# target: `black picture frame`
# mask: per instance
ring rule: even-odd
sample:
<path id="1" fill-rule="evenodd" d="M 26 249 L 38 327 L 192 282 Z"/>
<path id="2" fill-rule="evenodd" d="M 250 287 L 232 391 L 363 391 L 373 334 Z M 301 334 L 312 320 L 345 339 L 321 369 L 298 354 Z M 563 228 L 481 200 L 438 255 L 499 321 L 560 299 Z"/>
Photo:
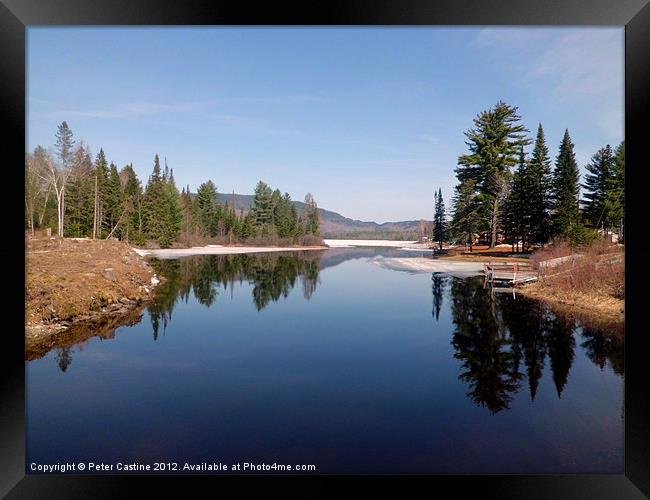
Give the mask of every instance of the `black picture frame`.
<path id="1" fill-rule="evenodd" d="M 494 476 L 408 476 L 408 483 L 416 481 L 430 492 L 444 491 L 462 495 L 474 493 L 482 497 L 507 498 L 643 498 L 650 495 L 650 398 L 648 394 L 648 370 L 644 369 L 649 337 L 644 320 L 643 285 L 650 282 L 647 269 L 640 264 L 648 252 L 644 250 L 645 172 L 648 168 L 644 122 L 650 114 L 650 6 L 646 0 L 554 0 L 550 1 L 520 0 L 487 1 L 449 0 L 437 2 L 421 0 L 331 0 L 319 3 L 281 4 L 267 2 L 254 6 L 233 0 L 187 0 L 175 3 L 169 0 L 0 0 L 0 120 L 4 124 L 3 153 L 5 186 L 9 216 L 5 222 L 5 261 L 25 259 L 25 250 L 16 243 L 24 238 L 23 221 L 12 210 L 24 203 L 18 184 L 25 153 L 25 117 L 26 105 L 25 44 L 27 27 L 41 25 L 430 25 L 520 25 L 625 26 L 625 130 L 627 165 L 626 255 L 625 428 L 625 473 L 620 475 Z M 4 320 L 2 398 L 0 405 L 0 494 L 12 498 L 111 498 L 127 494 L 143 480 L 151 495 L 156 488 L 169 495 L 175 487 L 186 494 L 188 481 L 199 482 L 218 495 L 224 486 L 235 487 L 240 496 L 247 494 L 249 485 L 263 486 L 266 497 L 281 478 L 307 496 L 325 491 L 312 485 L 329 483 L 330 476 L 224 476 L 212 477 L 184 476 L 121 476 L 25 475 L 25 383 L 24 338 L 19 332 L 24 329 L 24 318 L 16 312 L 25 307 L 20 294 L 11 292 L 4 300 Z M 9 264 L 4 274 L 13 268 L 16 285 L 24 287 L 25 276 L 19 265 Z M 362 477 L 383 490 L 388 476 Z M 5 177 L 13 172 L 17 182 L 9 184 Z M 14 291 L 13 282 L 4 288 Z M 410 494 L 403 488 L 395 492 Z"/>

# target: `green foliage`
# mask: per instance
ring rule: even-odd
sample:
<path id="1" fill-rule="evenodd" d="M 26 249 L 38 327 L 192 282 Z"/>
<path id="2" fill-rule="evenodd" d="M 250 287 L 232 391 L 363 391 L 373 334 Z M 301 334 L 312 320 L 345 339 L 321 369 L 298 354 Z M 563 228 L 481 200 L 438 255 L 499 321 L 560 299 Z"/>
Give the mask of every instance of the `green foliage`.
<path id="1" fill-rule="evenodd" d="M 173 175 L 166 166 L 162 176 L 159 157 L 156 153 L 154 161 L 154 167 L 144 194 L 143 206 L 145 233 L 146 239 L 155 240 L 163 248 L 170 247 L 180 234 L 182 219 L 182 212 L 180 204 L 180 196 L 174 182 Z"/>
<path id="2" fill-rule="evenodd" d="M 197 190 L 196 201 L 196 206 L 200 231 L 204 236 L 215 237 L 218 233 L 218 213 L 217 192 L 216 187 L 213 182 L 210 180 L 201 184 Z"/>
<path id="3" fill-rule="evenodd" d="M 582 246 L 587 245 L 594 241 L 598 236 L 594 229 L 588 228 L 580 222 L 572 224 L 567 230 L 565 235 L 569 242 L 571 246 Z"/>
<path id="4" fill-rule="evenodd" d="M 66 237 L 86 237 L 92 232 L 92 221 L 94 206 L 94 180 L 92 159 L 89 150 L 82 144 L 74 151 L 70 177 L 65 189 L 65 215 L 64 224 Z"/>
<path id="5" fill-rule="evenodd" d="M 186 244 L 205 243 L 207 239 L 227 237 L 230 243 L 258 237 L 275 242 L 279 240 L 295 242 L 306 234 L 317 235 L 319 231 L 318 211 L 312 196 L 305 218 L 301 218 L 289 194 L 282 195 L 279 189 L 273 190 L 261 180 L 257 185 L 252 208 L 247 212 L 235 210 L 234 200 L 219 204 L 217 189 L 211 180 L 200 185 L 196 195 L 191 194 L 189 186 L 180 193 L 175 185 L 173 169 L 168 168 L 167 161 L 162 169 L 159 154 L 155 154 L 153 169 L 144 189 L 131 164 L 124 166 L 120 171 L 114 163 L 109 163 L 103 149 L 99 150 L 93 163 L 89 150 L 83 143 L 75 149 L 70 128 L 65 121 L 58 127 L 56 149 L 59 166 L 45 149 L 39 146 L 26 159 L 25 196 L 25 225 L 27 229 L 49 226 L 58 231 L 61 217 L 50 171 L 52 167 L 57 169 L 57 184 L 65 177 L 64 189 L 65 199 L 64 228 L 67 236 L 106 238 L 110 236 L 141 245 L 153 240 L 163 247 L 172 246 L 176 241 L 183 240 Z M 65 169 L 65 176 L 60 175 Z"/>
<path id="6" fill-rule="evenodd" d="M 433 224 L 433 240 L 439 243 L 439 250 L 442 250 L 443 244 L 447 234 L 447 227 L 444 202 L 441 189 L 439 189 L 437 194 L 434 193 L 435 206 Z"/>
<path id="7" fill-rule="evenodd" d="M 485 221 L 480 216 L 480 207 L 479 196 L 476 191 L 476 181 L 468 177 L 456 186 L 453 201 L 453 215 L 451 223 L 451 229 L 452 235 L 463 240 L 463 244 L 469 242 L 471 247 L 473 241 L 473 233 L 482 230 L 485 226 L 481 223 Z"/>
<path id="8" fill-rule="evenodd" d="M 124 180 L 124 189 L 123 193 L 125 212 L 120 233 L 121 238 L 127 241 L 132 241 L 138 244 L 144 244 L 144 238 L 142 212 L 143 195 L 141 185 L 131 163 L 123 168 L 120 175 Z"/>
<path id="9" fill-rule="evenodd" d="M 611 219 L 613 225 L 618 225 L 619 241 L 622 241 L 624 236 L 623 229 L 623 221 L 625 217 L 625 143 L 622 141 L 615 151 L 615 160 L 612 173 L 609 179 L 606 200 Z"/>
<path id="10" fill-rule="evenodd" d="M 305 197 L 304 203 L 305 205 L 302 218 L 303 235 L 309 235 L 320 236 L 320 222 L 317 204 L 310 192 Z"/>
<path id="11" fill-rule="evenodd" d="M 552 182 L 551 169 L 551 163 L 543 129 L 540 122 L 537 135 L 528 170 L 530 180 L 528 188 L 527 198 L 529 207 L 530 225 L 530 242 L 546 243 L 551 235 L 551 221 L 550 212 L 552 208 L 551 189 Z"/>
<path id="12" fill-rule="evenodd" d="M 107 231 L 110 233 L 119 221 L 124 209 L 124 198 L 119 173 L 115 164 L 110 164 L 109 174 L 106 186 L 106 191 L 104 195 L 104 206 L 106 217 Z M 116 237 L 120 237 L 120 232 L 117 230 L 112 234 Z"/>
<path id="13" fill-rule="evenodd" d="M 270 235 L 273 222 L 274 200 L 273 191 L 267 184 L 260 180 L 256 186 L 254 194 L 253 204 L 251 208 L 253 223 L 256 235 L 266 236 Z"/>
<path id="14" fill-rule="evenodd" d="M 475 200 L 480 215 L 487 221 L 492 232 L 491 247 L 495 244 L 500 207 L 506 194 L 511 175 L 510 168 L 517 164 L 517 156 L 521 148 L 531 142 L 525 135 L 528 130 L 520 122 L 520 117 L 517 113 L 517 108 L 500 101 L 494 107 L 481 113 L 474 119 L 474 127 L 465 132 L 469 154 L 458 157 L 457 177 L 460 184 L 468 181 L 472 181 L 478 195 Z"/>
<path id="15" fill-rule="evenodd" d="M 100 149 L 95 161 L 95 171 L 97 195 L 96 221 L 97 231 L 97 235 L 99 238 L 103 238 L 107 236 L 109 230 L 106 229 L 107 225 L 106 218 L 106 201 L 109 183 L 109 172 L 108 163 L 103 149 Z"/>
<path id="16" fill-rule="evenodd" d="M 529 197 L 533 187 L 534 180 L 532 174 L 532 165 L 526 159 L 523 146 L 520 151 L 518 167 L 514 174 L 505 200 L 502 221 L 502 225 L 505 230 L 506 235 L 518 248 L 520 240 L 524 248 L 530 241 L 534 232 L 533 217 L 537 207 L 533 206 Z"/>
<path id="17" fill-rule="evenodd" d="M 61 168 L 65 170 L 71 166 L 73 155 L 74 140 L 72 139 L 73 134 L 66 121 L 63 121 L 58 127 L 58 129 L 55 135 L 56 140 L 55 147 L 56 154 L 59 159 Z"/>
<path id="18" fill-rule="evenodd" d="M 567 236 L 570 229 L 574 230 L 580 221 L 579 204 L 579 171 L 574 152 L 574 146 L 566 129 L 556 160 L 553 176 L 552 192 L 553 208 L 554 234 L 560 236 Z"/>

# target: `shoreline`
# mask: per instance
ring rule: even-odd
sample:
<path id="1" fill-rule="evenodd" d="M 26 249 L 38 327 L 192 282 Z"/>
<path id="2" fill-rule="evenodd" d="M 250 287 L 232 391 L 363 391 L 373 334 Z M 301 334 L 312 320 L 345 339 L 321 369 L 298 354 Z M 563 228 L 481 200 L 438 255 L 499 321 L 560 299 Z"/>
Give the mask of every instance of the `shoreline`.
<path id="1" fill-rule="evenodd" d="M 156 286 L 162 281 L 141 255 L 126 243 L 107 240 L 63 239 L 50 238 L 27 240 L 27 264 L 25 336 L 27 354 L 35 345 L 52 344 L 61 333 L 87 326 L 93 331 L 110 322 L 116 322 L 131 315 L 142 308 L 154 298 Z"/>
<path id="2" fill-rule="evenodd" d="M 585 327 L 598 329 L 620 337 L 624 337 L 625 316 L 624 312 L 625 300 L 604 295 L 594 291 L 588 293 L 574 292 L 570 294 L 559 294 L 540 282 L 523 285 L 518 291 L 524 297 L 545 303 L 555 311 L 565 316 L 569 316 L 582 323 Z"/>
<path id="3" fill-rule="evenodd" d="M 191 256 L 208 255 L 225 255 L 257 253 L 300 251 L 326 250 L 331 247 L 321 245 L 313 246 L 280 246 L 276 247 L 270 246 L 216 245 L 207 245 L 198 247 L 180 248 L 154 249 L 145 249 L 132 247 L 135 252 L 142 257 L 152 257 L 160 259 L 171 259 Z"/>

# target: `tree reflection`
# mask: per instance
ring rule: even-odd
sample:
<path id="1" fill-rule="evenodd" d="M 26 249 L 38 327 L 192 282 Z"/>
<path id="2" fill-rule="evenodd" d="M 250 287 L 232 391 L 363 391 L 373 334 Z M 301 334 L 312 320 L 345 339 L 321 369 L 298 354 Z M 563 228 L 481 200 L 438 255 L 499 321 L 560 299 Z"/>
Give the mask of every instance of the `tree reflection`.
<path id="1" fill-rule="evenodd" d="M 174 306 L 179 298 L 187 302 L 191 291 L 200 304 L 210 307 L 216 303 L 220 288 L 226 291 L 230 286 L 231 294 L 236 282 L 242 283 L 246 281 L 251 284 L 253 301 L 259 312 L 271 303 L 287 297 L 299 278 L 302 283 L 303 294 L 306 299 L 310 299 L 319 284 L 320 260 L 322 252 L 303 252 L 273 253 L 254 255 L 247 254 L 199 256 L 175 260 L 153 260 L 152 264 L 157 273 L 165 278 L 156 291 L 156 298 L 149 310 L 154 333 L 154 340 L 158 338 L 161 322 L 164 329 L 170 319 Z"/>
<path id="2" fill-rule="evenodd" d="M 481 281 L 472 279 L 462 280 L 454 279 L 451 286 L 453 323 L 457 326 L 452 338 L 452 344 L 456 350 L 455 357 L 460 360 L 464 370 L 458 378 L 469 384 L 470 390 L 468 395 L 477 405 L 484 406 L 493 414 L 509 408 L 513 396 L 518 390 L 521 376 L 517 369 L 516 357 L 511 348 L 511 342 L 501 334 L 498 316 L 495 312 L 490 295 L 483 289 Z"/>
<path id="3" fill-rule="evenodd" d="M 510 296 L 505 296 L 499 299 L 502 310 L 502 318 L 509 332 L 513 344 L 513 348 L 524 361 L 531 400 L 535 399 L 539 383 L 542 376 L 547 350 L 546 341 L 544 337 L 548 319 L 544 305 L 537 301 L 527 300 L 521 297 L 514 299 Z"/>
<path id="4" fill-rule="evenodd" d="M 432 273 L 432 282 L 433 304 L 432 316 L 438 321 L 440 311 L 442 306 L 443 300 L 443 296 L 447 278 L 446 275 L 438 273 Z"/>
<path id="5" fill-rule="evenodd" d="M 584 341 L 580 346 L 585 349 L 586 354 L 593 363 L 603 369 L 608 362 L 614 372 L 621 376 L 624 375 L 624 345 L 623 341 L 613 336 L 604 336 L 601 332 L 591 329 L 583 329 L 582 334 Z"/>
<path id="6" fill-rule="evenodd" d="M 481 279 L 452 279 L 450 283 L 451 311 L 455 329 L 451 342 L 456 351 L 455 356 L 461 363 L 462 371 L 458 378 L 467 383 L 470 389 L 468 396 L 478 405 L 486 407 L 493 414 L 508 408 L 514 396 L 520 389 L 520 381 L 526 376 L 531 400 L 535 399 L 547 356 L 558 398 L 562 395 L 568 381 L 569 373 L 575 357 L 576 340 L 575 333 L 578 328 L 574 320 L 554 314 L 551 309 L 539 302 L 519 297 L 515 299 L 509 294 L 492 294 L 483 288 Z M 614 372 L 622 376 L 624 372 L 623 355 L 623 341 L 594 330 L 582 328 L 582 346 L 590 360 L 602 368 L 608 361 Z M 434 305 L 433 315 L 436 317 L 444 286 L 437 286 L 434 279 L 433 287 Z"/>
<path id="7" fill-rule="evenodd" d="M 71 357 L 72 352 L 69 347 L 65 347 L 57 350 L 56 357 L 56 361 L 58 366 L 62 372 L 66 372 L 68 368 L 72 361 L 72 355 Z"/>
<path id="8" fill-rule="evenodd" d="M 575 329 L 575 321 L 560 317 L 555 317 L 549 323 L 549 327 L 545 335 L 553 378 L 558 396 L 561 397 L 561 394 L 566 385 L 568 379 L 568 375 L 575 356 L 575 339 L 573 334 Z"/>

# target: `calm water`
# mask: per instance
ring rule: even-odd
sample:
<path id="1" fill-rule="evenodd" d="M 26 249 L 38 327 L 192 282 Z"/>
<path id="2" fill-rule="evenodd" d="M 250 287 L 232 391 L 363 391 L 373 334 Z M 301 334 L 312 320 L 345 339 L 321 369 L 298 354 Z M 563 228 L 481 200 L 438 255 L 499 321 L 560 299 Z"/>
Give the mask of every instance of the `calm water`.
<path id="1" fill-rule="evenodd" d="M 52 463 L 69 461 L 150 462 L 315 464 L 317 473 L 623 473 L 623 344 L 557 317 L 539 304 L 506 294 L 489 295 L 479 279 L 460 280 L 442 275 L 418 274 L 381 268 L 371 261 L 379 256 L 415 255 L 388 249 L 335 249 L 320 253 L 207 256 L 157 262 L 159 272 L 168 278 L 159 288 L 159 300 L 145 311 L 139 323 L 49 353 L 27 363 L 28 401 L 27 462 Z"/>

